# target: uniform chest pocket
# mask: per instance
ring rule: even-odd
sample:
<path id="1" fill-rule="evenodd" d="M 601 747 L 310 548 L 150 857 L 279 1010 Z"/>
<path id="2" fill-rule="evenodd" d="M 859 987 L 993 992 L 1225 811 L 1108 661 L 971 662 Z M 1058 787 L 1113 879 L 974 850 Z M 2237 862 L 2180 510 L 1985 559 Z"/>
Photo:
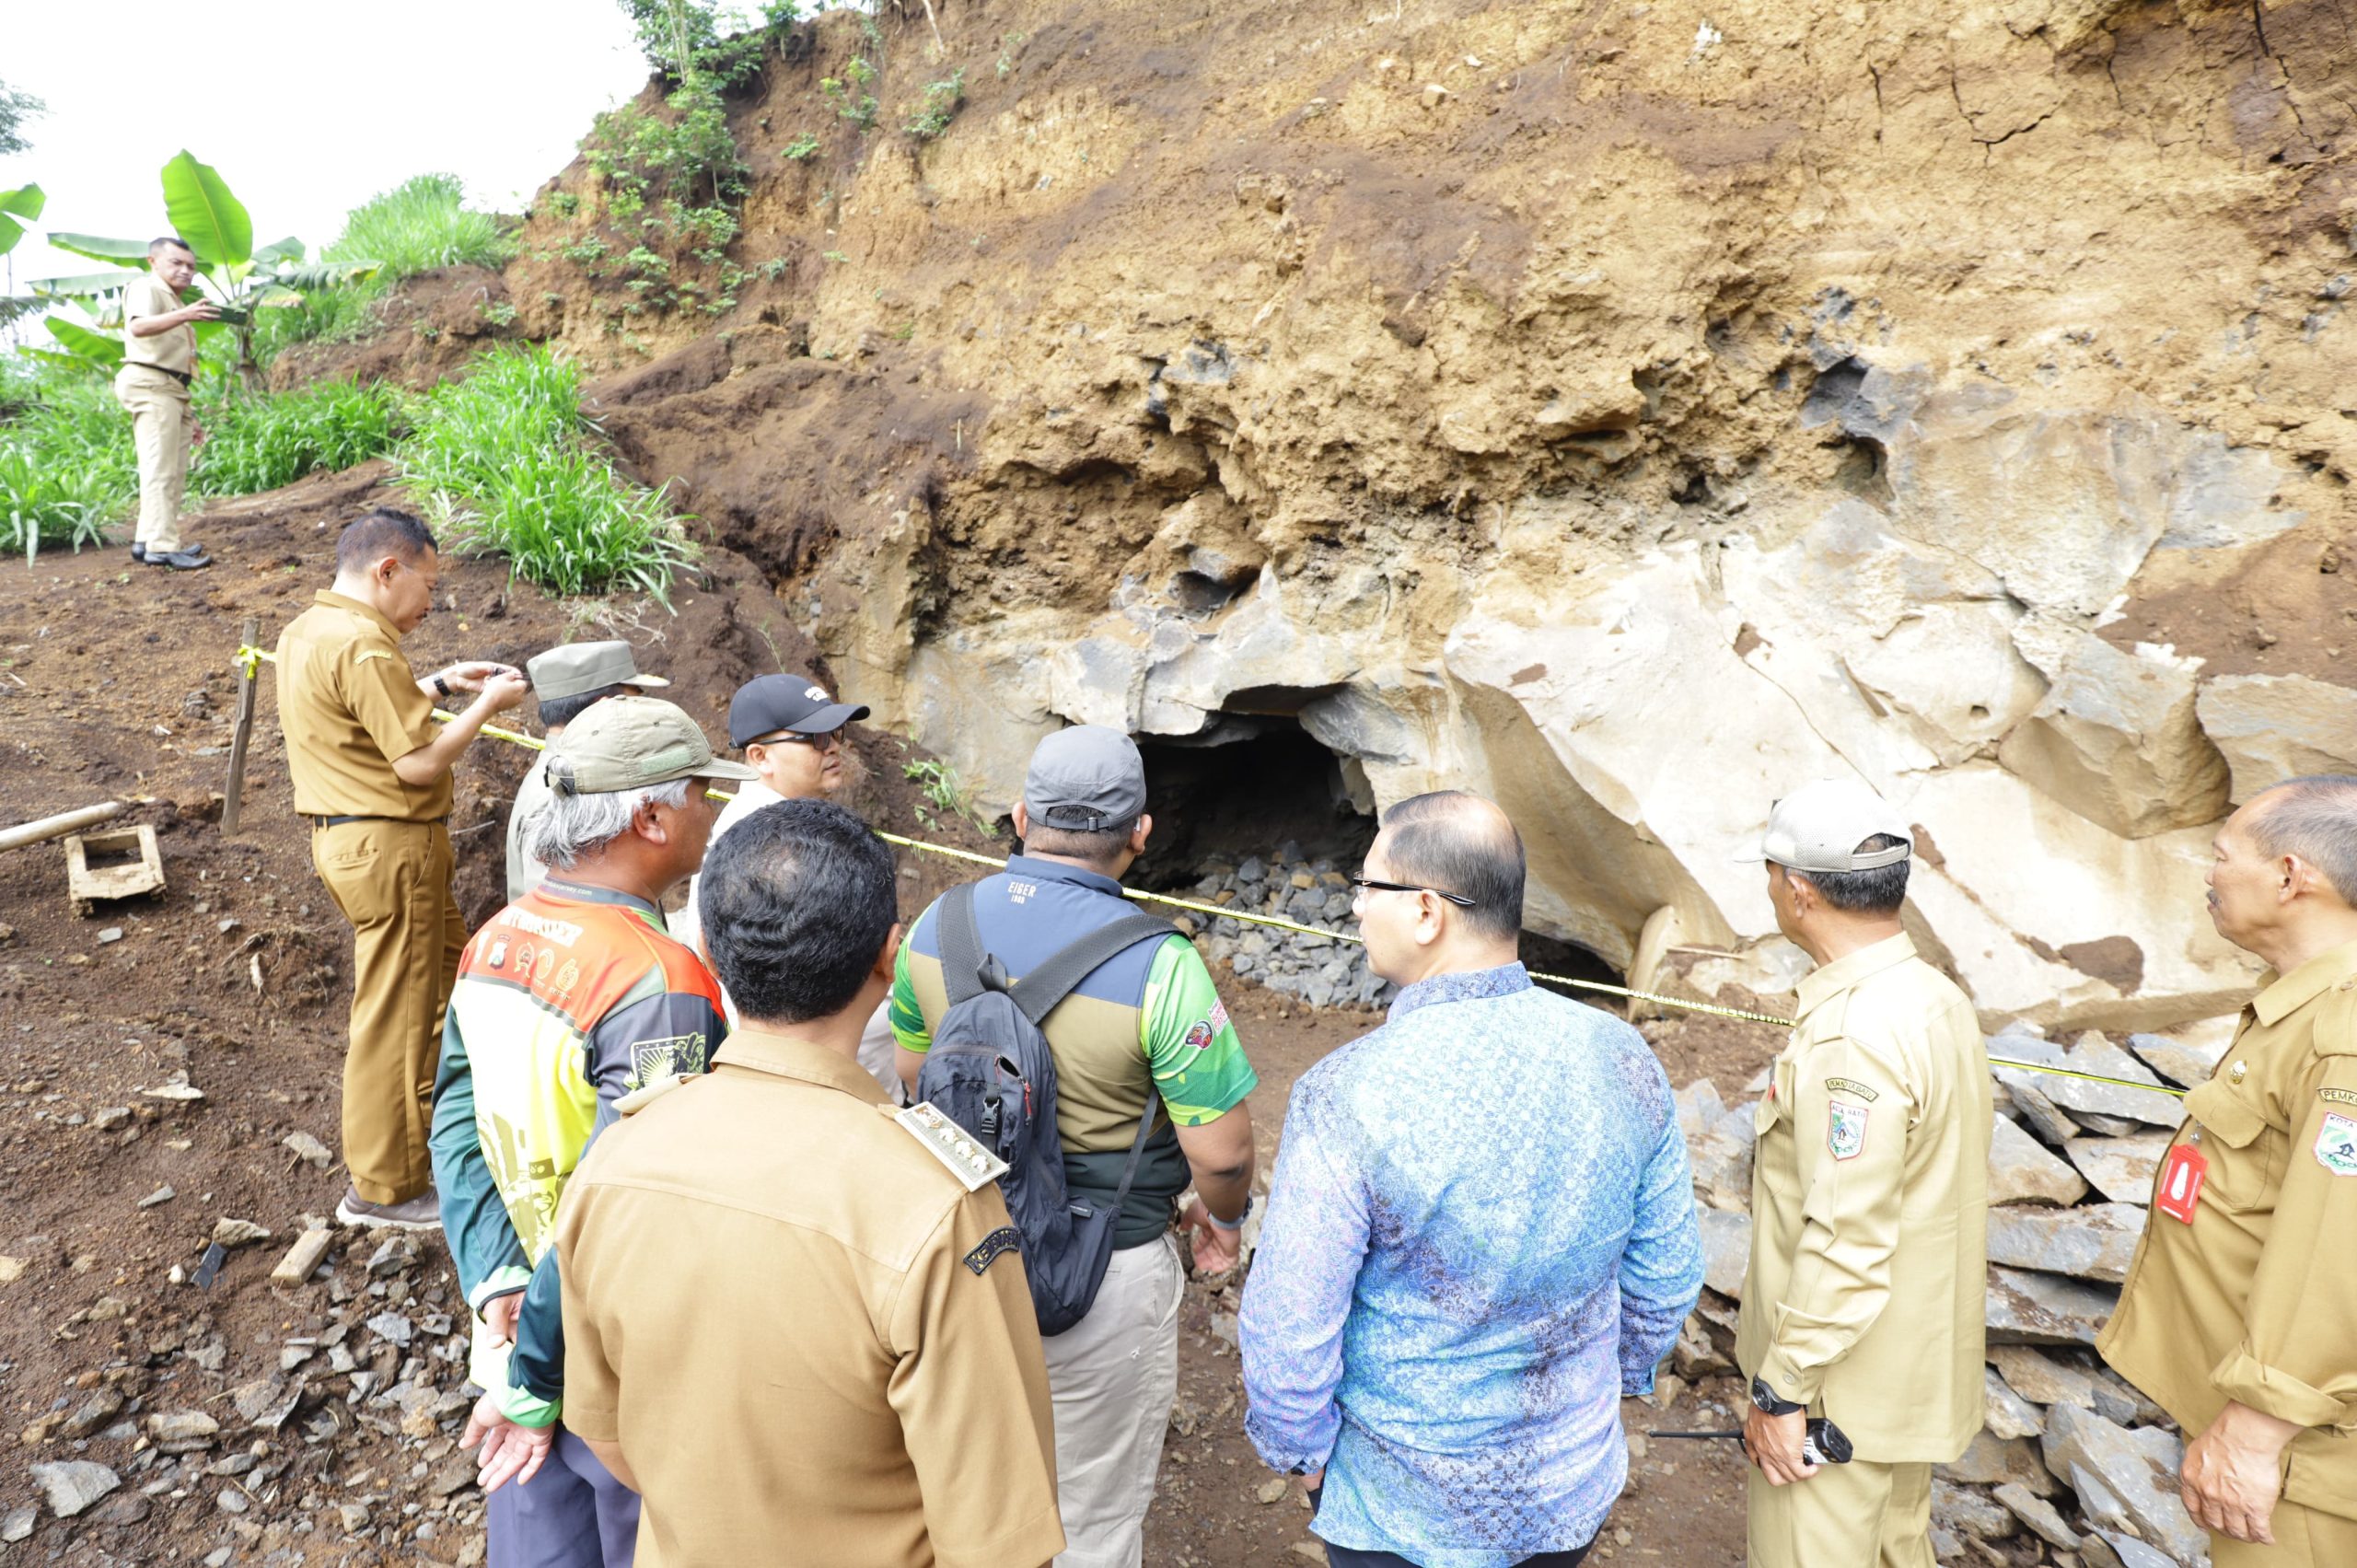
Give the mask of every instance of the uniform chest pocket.
<path id="1" fill-rule="evenodd" d="M 2261 1204 L 2271 1190 L 2286 1133 L 2275 1126 L 2261 1109 L 2241 1097 L 2227 1084 L 2214 1079 L 2189 1092 L 2184 1102 L 2187 1113 L 2200 1127 L 2199 1144 L 2207 1163 L 2201 1200 L 2237 1212 Z"/>
<path id="2" fill-rule="evenodd" d="M 1776 1123 L 1790 1116 L 1795 1074 L 1792 1059 L 1787 1055 L 1779 1057 L 1771 1063 L 1770 1088 L 1754 1106 L 1754 1124 L 1755 1139 L 1764 1137 Z"/>

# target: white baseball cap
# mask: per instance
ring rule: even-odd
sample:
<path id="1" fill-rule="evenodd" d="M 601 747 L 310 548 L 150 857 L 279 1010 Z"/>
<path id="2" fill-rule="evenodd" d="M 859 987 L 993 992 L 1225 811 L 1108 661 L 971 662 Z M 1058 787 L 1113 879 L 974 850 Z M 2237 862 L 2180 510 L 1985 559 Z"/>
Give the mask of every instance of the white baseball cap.
<path id="1" fill-rule="evenodd" d="M 1733 857 L 1740 863 L 1771 862 L 1802 873 L 1841 873 L 1881 868 L 1910 857 L 1913 848 L 1912 830 L 1904 818 L 1873 791 L 1852 780 L 1826 780 L 1811 783 L 1775 802 L 1762 838 Z M 1862 852 L 1857 847 L 1865 841 L 1882 834 L 1900 840 L 1897 846 Z"/>

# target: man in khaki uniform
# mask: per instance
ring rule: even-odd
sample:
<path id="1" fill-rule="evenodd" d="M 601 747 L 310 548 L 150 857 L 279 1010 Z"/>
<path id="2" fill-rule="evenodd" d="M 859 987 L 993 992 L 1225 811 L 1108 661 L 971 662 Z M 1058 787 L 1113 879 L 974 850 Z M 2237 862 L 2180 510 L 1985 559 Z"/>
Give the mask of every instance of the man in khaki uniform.
<path id="1" fill-rule="evenodd" d="M 1933 1568 L 1928 1518 L 1932 1466 L 1958 1458 L 1982 1423 L 1988 1154 L 1993 1112 L 1983 1044 L 1972 1006 L 1956 986 L 1920 958 L 1899 923 L 1913 840 L 1904 818 L 1853 782 L 1810 784 L 1777 804 L 1759 850 L 1739 858 L 1765 861 L 1779 928 L 1819 966 L 1798 987 L 1798 1016 L 1757 1114 L 1750 1255 L 1736 1352 L 1755 1404 L 1747 1420 L 1749 1562 L 1758 1568 Z M 1828 1417 L 1854 1445 L 1848 1464 L 1812 1466 L 1801 1451 L 1806 1418 Z"/>
<path id="2" fill-rule="evenodd" d="M 545 742 L 552 749 L 568 725 L 598 702 L 615 695 L 641 695 L 670 686 L 669 680 L 639 672 L 633 650 L 625 641 L 610 640 L 559 645 L 527 660 L 526 670 L 537 701 Z M 518 784 L 506 830 L 505 861 L 508 902 L 516 902 L 544 877 L 548 869 L 525 848 L 525 833 L 551 799 L 541 754 L 535 754 Z"/>
<path id="3" fill-rule="evenodd" d="M 399 646 L 427 616 L 439 570 L 433 535 L 412 515 L 379 507 L 348 525 L 339 539 L 335 584 L 284 630 L 276 652 L 277 694 L 296 810 L 313 822 L 312 860 L 329 892 L 356 932 L 343 1113 L 343 1154 L 353 1184 L 336 1212 L 344 1224 L 433 1228 L 440 1224 L 427 1146 L 439 1037 L 466 932 L 451 891 L 452 856 L 447 823 L 452 802 L 450 768 L 493 714 L 518 704 L 528 689 L 521 672 L 495 663 L 460 663 L 419 680 Z M 431 722 L 435 695 L 477 692 L 472 703 L 444 727 Z"/>
<path id="4" fill-rule="evenodd" d="M 927 1108 L 894 1114 L 882 1088 L 854 1060 L 862 1029 L 890 984 L 900 935 L 891 854 L 853 814 L 825 802 L 790 799 L 755 812 L 713 847 L 704 865 L 702 942 L 742 1016 L 709 1074 L 635 1093 L 574 1175 L 556 1219 L 565 1344 L 565 1419 L 611 1471 L 643 1494 L 640 1568 L 720 1568 L 787 1562 L 848 1568 L 1035 1568 L 1062 1550 L 1049 1388 L 1018 1239 L 994 1180 L 998 1163 Z M 487 1479 L 503 1480 L 506 1458 L 485 1455 Z"/>
<path id="5" fill-rule="evenodd" d="M 2340 1568 L 2357 1563 L 2357 776 L 2296 778 L 2252 797 L 2219 830 L 2208 879 L 2210 910 L 2218 933 L 2270 965 L 2213 1078 L 2187 1095 L 2185 1120 L 2157 1176 L 2148 1223 L 2117 1309 L 2096 1343 L 2106 1360 L 2165 1410 L 2189 1439 L 2179 1480 L 2187 1508 L 2210 1533 L 2213 1568 Z"/>
<path id="6" fill-rule="evenodd" d="M 185 545 L 180 535 L 180 517 L 191 442 L 203 435 L 191 413 L 191 389 L 196 359 L 194 322 L 216 319 L 219 309 L 208 299 L 182 307 L 180 296 L 192 283 L 197 266 L 192 248 L 175 237 L 154 239 L 149 248 L 150 271 L 129 285 L 124 298 L 125 358 L 113 385 L 118 400 L 133 416 L 140 486 L 140 512 L 133 551 L 134 560 L 174 570 L 196 570 L 213 563 L 203 548 Z"/>

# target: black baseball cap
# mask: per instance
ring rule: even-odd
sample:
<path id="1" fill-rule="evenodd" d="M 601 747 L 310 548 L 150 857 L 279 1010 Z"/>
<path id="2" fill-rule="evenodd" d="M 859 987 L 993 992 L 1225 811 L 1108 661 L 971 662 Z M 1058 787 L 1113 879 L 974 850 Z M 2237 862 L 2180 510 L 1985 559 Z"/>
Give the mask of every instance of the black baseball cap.
<path id="1" fill-rule="evenodd" d="M 831 734 L 852 720 L 869 717 L 869 707 L 836 703 L 824 688 L 802 674 L 775 674 L 758 678 L 740 688 L 732 700 L 729 714 L 730 744 L 740 749 L 762 737 L 784 731 L 806 735 Z"/>

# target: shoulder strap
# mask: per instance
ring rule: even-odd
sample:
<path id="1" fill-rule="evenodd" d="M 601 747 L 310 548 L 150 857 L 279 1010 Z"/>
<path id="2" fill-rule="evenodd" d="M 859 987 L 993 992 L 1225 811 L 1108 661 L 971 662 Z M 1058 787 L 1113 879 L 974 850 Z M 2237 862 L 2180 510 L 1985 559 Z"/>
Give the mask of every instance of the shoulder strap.
<path id="1" fill-rule="evenodd" d="M 950 888 L 935 908 L 936 937 L 948 1005 L 953 1006 L 979 995 L 982 990 L 979 973 L 983 956 L 974 908 L 976 884 L 965 883 Z"/>
<path id="2" fill-rule="evenodd" d="M 1097 968 L 1139 942 L 1178 934 L 1168 922 L 1140 912 L 1131 912 L 1059 949 L 1013 987 L 1011 994 L 1023 1013 L 1037 1026 Z"/>

